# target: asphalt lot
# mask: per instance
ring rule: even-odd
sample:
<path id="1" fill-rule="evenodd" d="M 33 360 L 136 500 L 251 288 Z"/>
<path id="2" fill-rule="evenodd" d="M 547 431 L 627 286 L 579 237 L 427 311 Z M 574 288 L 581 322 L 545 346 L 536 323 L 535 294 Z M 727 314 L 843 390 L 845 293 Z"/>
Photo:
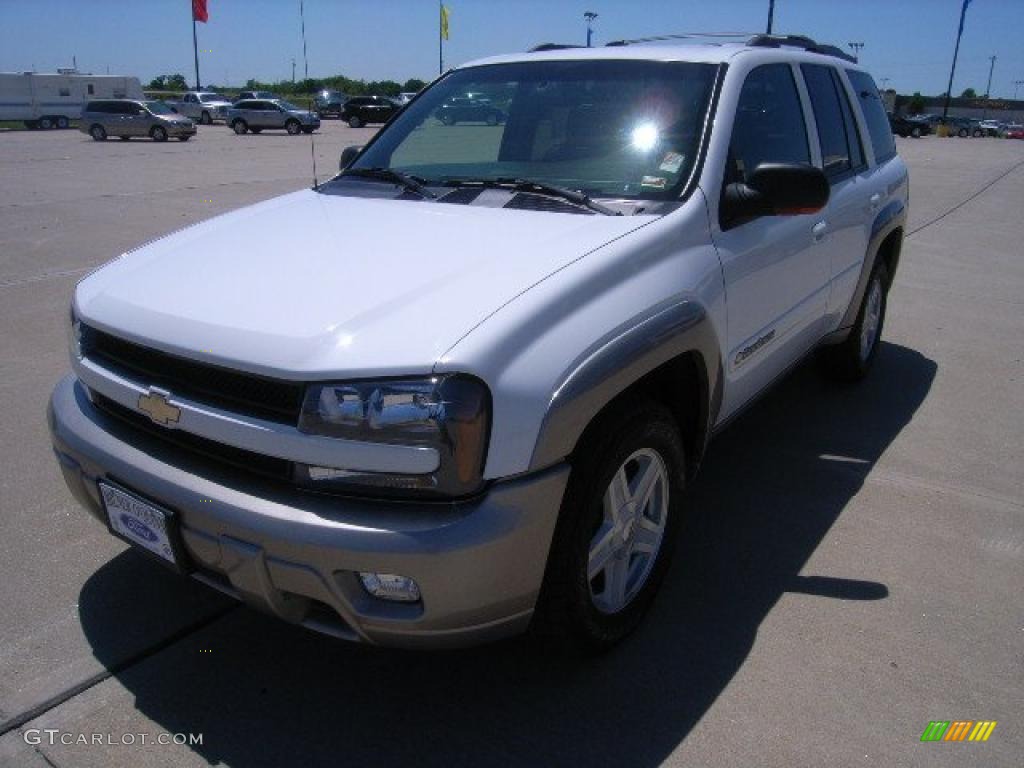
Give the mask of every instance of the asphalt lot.
<path id="1" fill-rule="evenodd" d="M 65 332 L 69 291 L 85 272 L 128 248 L 203 218 L 310 184 L 310 138 L 268 134 L 238 137 L 215 125 L 189 143 L 93 142 L 77 131 L 0 133 L 0 462 L 0 765 L 416 765 L 1019 766 L 1024 752 L 1024 369 L 1024 207 L 1024 143 L 991 139 L 897 140 L 912 173 L 909 231 L 876 370 L 864 385 L 846 390 L 828 385 L 804 365 L 716 440 L 691 494 L 692 508 L 674 567 L 649 619 L 635 636 L 606 658 L 576 660 L 546 656 L 520 640 L 462 652 L 425 654 L 354 647 L 264 617 L 154 566 L 111 537 L 70 499 L 50 451 L 43 414 L 50 388 L 67 369 Z M 998 720 L 988 743 L 926 744 L 918 740 L 930 720 Z M 331 173 L 344 146 L 363 142 L 374 131 L 329 122 L 315 138 L 321 179 Z M 27 745 L 25 732 L 44 729 L 110 736 L 116 744 Z M 202 746 L 139 746 L 139 734 L 203 733 Z"/>

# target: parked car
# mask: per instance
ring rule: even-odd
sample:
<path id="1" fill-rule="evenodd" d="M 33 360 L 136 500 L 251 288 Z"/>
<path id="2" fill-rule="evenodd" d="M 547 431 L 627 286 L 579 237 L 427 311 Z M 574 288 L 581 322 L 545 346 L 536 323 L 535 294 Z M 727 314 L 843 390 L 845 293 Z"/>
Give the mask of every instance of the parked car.
<path id="1" fill-rule="evenodd" d="M 927 121 L 910 117 L 906 117 L 890 114 L 889 119 L 893 133 L 902 137 L 910 137 L 919 138 L 923 136 L 928 135 L 932 132 L 932 127 Z"/>
<path id="2" fill-rule="evenodd" d="M 216 121 L 222 121 L 226 119 L 227 111 L 232 105 L 231 101 L 219 94 L 211 92 L 189 92 L 184 94 L 180 100 L 166 102 L 172 110 L 195 120 L 201 124 L 208 125 Z"/>
<path id="3" fill-rule="evenodd" d="M 417 94 L 417 92 L 401 92 L 395 99 L 396 103 L 403 106 L 411 101 Z"/>
<path id="4" fill-rule="evenodd" d="M 277 95 L 269 91 L 249 90 L 251 91 L 241 91 L 234 100 L 234 104 L 240 101 L 261 99 L 270 100 L 275 100 L 279 98 Z"/>
<path id="5" fill-rule="evenodd" d="M 393 114 L 401 109 L 394 101 L 382 96 L 356 96 L 349 99 L 343 104 L 339 117 L 352 127 L 357 128 L 367 124 L 387 122 Z"/>
<path id="6" fill-rule="evenodd" d="M 1009 139 L 1024 139 L 1024 125 L 1018 124 L 1012 124 L 1007 127 L 1005 134 L 1005 137 Z"/>
<path id="7" fill-rule="evenodd" d="M 161 101 L 111 99 L 90 101 L 82 111 L 79 124 L 80 131 L 89 135 L 96 141 L 104 141 L 110 136 L 116 136 L 122 140 L 128 140 L 133 137 L 148 137 L 159 142 L 165 141 L 170 137 L 185 142 L 197 133 L 194 121 L 175 113 Z"/>
<path id="8" fill-rule="evenodd" d="M 334 90 L 323 90 L 316 95 L 314 99 L 314 108 L 322 119 L 331 115 L 340 116 L 343 107 L 350 97 L 342 92 Z"/>
<path id="9" fill-rule="evenodd" d="M 977 125 L 978 130 L 983 136 L 992 137 L 998 137 L 1002 135 L 1005 129 L 1005 125 L 997 120 L 982 120 Z"/>
<path id="10" fill-rule="evenodd" d="M 318 115 L 281 99 L 275 100 L 249 100 L 237 102 L 227 112 L 226 121 L 235 133 L 241 135 L 249 131 L 257 134 L 266 129 L 284 129 L 290 134 L 311 133 L 322 124 Z"/>
<path id="11" fill-rule="evenodd" d="M 712 436 L 801 360 L 815 352 L 829 376 L 852 382 L 869 375 L 881 345 L 889 289 L 896 278 L 906 219 L 908 180 L 872 76 L 841 51 L 801 37 L 757 36 L 743 44 L 540 51 L 465 64 L 438 79 L 361 149 L 345 150 L 345 169 L 334 180 L 205 221 L 131 251 L 84 277 L 73 290 L 69 322 L 72 373 L 55 387 L 47 414 L 55 454 L 71 492 L 110 531 L 156 559 L 282 619 L 341 637 L 384 645 L 442 647 L 487 641 L 529 629 L 589 649 L 606 649 L 635 629 L 655 597 L 683 529 L 684 496 Z M 499 154 L 490 151 L 488 125 L 466 126 L 457 137 L 432 117 L 451 98 L 498 84 L 514 92 Z M 859 396 L 881 398 L 890 394 L 872 386 Z M 806 446 L 812 456 L 833 446 Z M 737 465 L 734 483 L 749 481 Z"/>
<path id="12" fill-rule="evenodd" d="M 454 97 L 438 108 L 435 112 L 435 117 L 446 125 L 454 125 L 460 122 L 483 122 L 489 125 L 497 125 L 505 121 L 505 112 L 493 106 L 486 100 L 461 97 Z"/>

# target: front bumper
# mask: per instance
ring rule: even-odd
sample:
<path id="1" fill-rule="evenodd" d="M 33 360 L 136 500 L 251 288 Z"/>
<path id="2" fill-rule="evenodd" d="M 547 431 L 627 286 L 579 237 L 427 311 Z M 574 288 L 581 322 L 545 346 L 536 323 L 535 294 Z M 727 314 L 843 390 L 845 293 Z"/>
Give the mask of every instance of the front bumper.
<path id="1" fill-rule="evenodd" d="M 64 378 L 54 390 L 47 413 L 55 453 L 71 493 L 94 515 L 104 522 L 96 480 L 107 478 L 178 513 L 185 550 L 195 568 L 191 575 L 249 604 L 286 620 L 349 639 L 390 646 L 445 647 L 469 645 L 519 633 L 528 626 L 544 574 L 548 552 L 569 471 L 566 465 L 493 485 L 483 497 L 463 502 L 423 503 L 358 500 L 309 493 L 226 468 L 137 431 L 97 409 L 74 375 Z M 423 600 L 409 605 L 373 599 L 360 585 L 358 571 L 396 573 L 417 579 Z"/>
<path id="2" fill-rule="evenodd" d="M 186 125 L 177 125 L 168 123 L 164 125 L 170 137 L 190 136 L 195 136 L 197 132 L 197 128 L 194 124 Z"/>

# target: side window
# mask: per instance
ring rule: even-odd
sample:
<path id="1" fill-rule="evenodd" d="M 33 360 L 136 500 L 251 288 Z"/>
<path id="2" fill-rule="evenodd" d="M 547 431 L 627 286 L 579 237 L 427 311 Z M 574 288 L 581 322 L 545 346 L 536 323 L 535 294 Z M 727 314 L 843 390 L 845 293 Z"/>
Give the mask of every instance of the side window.
<path id="1" fill-rule="evenodd" d="M 753 69 L 747 76 L 740 94 L 727 163 L 725 184 L 746 180 L 751 172 L 762 162 L 798 163 L 810 163 L 809 143 L 801 103 L 789 64 L 768 64 Z"/>
<path id="2" fill-rule="evenodd" d="M 70 88 L 66 87 L 61 87 L 59 90 L 59 95 L 62 97 L 70 97 Z"/>
<path id="3" fill-rule="evenodd" d="M 808 91 L 816 123 L 825 175 L 831 179 L 841 176 L 852 169 L 849 145 L 838 93 L 831 72 L 831 67 L 820 65 L 802 64 L 801 68 Z"/>
<path id="4" fill-rule="evenodd" d="M 892 131 L 881 99 L 876 86 L 871 76 L 866 73 L 853 70 L 845 70 L 856 94 L 867 125 L 876 160 L 879 164 L 895 156 L 896 152 Z"/>
<path id="5" fill-rule="evenodd" d="M 88 83 L 90 84 L 87 84 L 87 94 L 90 95 L 94 95 L 94 86 L 92 83 Z"/>
<path id="6" fill-rule="evenodd" d="M 863 148 L 862 139 L 849 99 L 846 88 L 838 71 L 832 69 L 831 74 L 838 94 L 843 115 L 852 166 L 856 172 L 867 166 Z"/>

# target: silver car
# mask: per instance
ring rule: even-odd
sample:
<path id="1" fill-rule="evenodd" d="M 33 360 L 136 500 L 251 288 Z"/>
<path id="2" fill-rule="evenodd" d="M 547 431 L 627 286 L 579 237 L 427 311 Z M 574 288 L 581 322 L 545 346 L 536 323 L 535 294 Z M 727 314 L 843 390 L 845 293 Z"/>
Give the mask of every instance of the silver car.
<path id="1" fill-rule="evenodd" d="M 249 131 L 258 133 L 265 129 L 285 129 L 290 134 L 311 133 L 320 126 L 320 119 L 317 114 L 280 99 L 271 100 L 243 100 L 236 103 L 227 111 L 227 123 L 239 136 Z"/>
<path id="2" fill-rule="evenodd" d="M 177 114 L 162 102 L 121 99 L 89 101 L 82 112 L 79 125 L 82 132 L 91 136 L 95 141 L 104 141 L 110 136 L 115 136 L 125 141 L 133 137 L 149 137 L 160 143 L 172 137 L 184 142 L 196 134 L 196 128 L 193 121 Z"/>

